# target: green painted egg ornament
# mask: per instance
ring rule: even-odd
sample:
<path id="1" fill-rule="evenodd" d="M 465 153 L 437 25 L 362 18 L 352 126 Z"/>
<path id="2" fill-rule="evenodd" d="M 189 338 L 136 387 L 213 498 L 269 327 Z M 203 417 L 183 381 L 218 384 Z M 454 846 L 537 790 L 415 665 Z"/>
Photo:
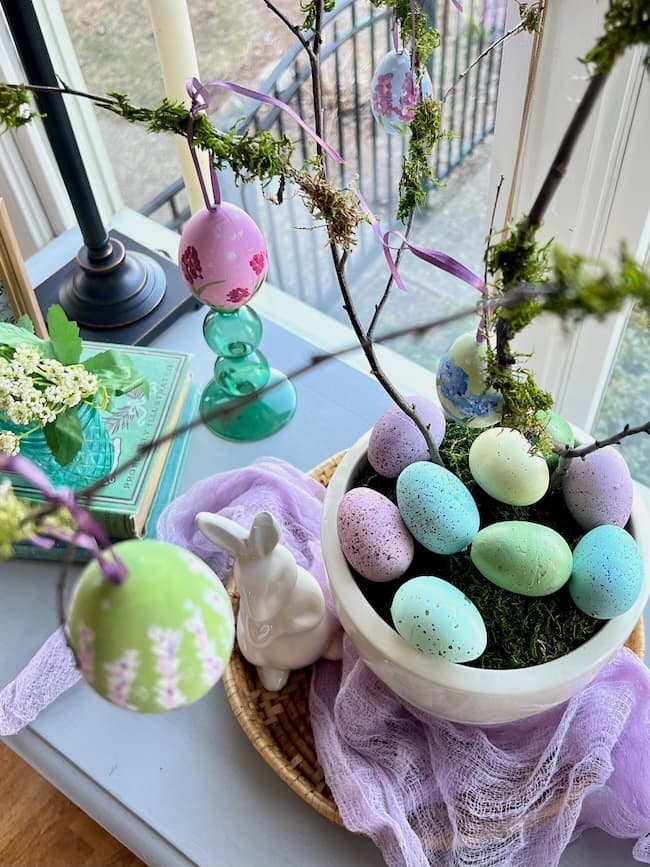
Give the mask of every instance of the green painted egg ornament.
<path id="1" fill-rule="evenodd" d="M 68 638 L 79 663 L 83 677 L 98 694 L 117 706 L 138 712 L 161 713 L 190 704 L 203 696 L 219 680 L 231 654 L 234 640 L 234 617 L 227 591 L 211 568 L 194 554 L 173 544 L 151 540 L 130 540 L 116 544 L 113 550 L 129 571 L 126 580 L 120 585 L 111 583 L 103 574 L 96 559 L 85 567 L 75 588 L 67 621 Z"/>

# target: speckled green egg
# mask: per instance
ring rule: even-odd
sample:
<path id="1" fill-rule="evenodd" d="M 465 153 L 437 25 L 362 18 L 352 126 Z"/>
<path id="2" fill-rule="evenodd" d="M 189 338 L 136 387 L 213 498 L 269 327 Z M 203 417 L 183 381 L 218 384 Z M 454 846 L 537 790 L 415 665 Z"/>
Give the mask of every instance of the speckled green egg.
<path id="1" fill-rule="evenodd" d="M 539 501 L 547 491 L 550 477 L 547 463 L 541 455 L 533 454 L 529 443 L 520 432 L 509 428 L 495 427 L 481 433 L 473 442 L 469 452 L 469 466 L 473 477 L 483 490 L 495 499 L 508 504 L 518 506 L 527 506 Z"/>
<path id="2" fill-rule="evenodd" d="M 545 411 L 541 411 L 537 414 L 543 422 L 545 431 L 549 434 L 554 445 L 559 446 L 563 446 L 568 445 L 571 449 L 575 444 L 575 439 L 573 431 L 568 421 L 563 417 L 550 409 Z M 551 472 L 557 467 L 559 460 L 558 454 L 554 452 L 547 458 L 547 463 Z"/>
<path id="3" fill-rule="evenodd" d="M 537 523 L 522 521 L 505 521 L 493 524 L 480 531 L 473 540 L 470 553 L 472 561 L 481 574 L 494 584 L 514 593 L 535 597 L 545 596 L 557 591 L 569 580 L 572 568 L 572 555 L 570 547 L 560 534 L 548 527 Z"/>
<path id="4" fill-rule="evenodd" d="M 234 640 L 234 616 L 226 590 L 211 568 L 195 555 L 175 545 L 152 540 L 129 540 L 113 546 L 115 553 L 127 567 L 128 575 L 123 585 L 114 585 L 106 579 L 96 560 L 89 563 L 83 571 L 75 588 L 67 623 L 67 631 L 85 680 L 103 697 L 119 707 L 142 712 L 160 713 L 192 703 L 204 695 L 220 678 L 231 653 Z"/>
<path id="5" fill-rule="evenodd" d="M 451 662 L 461 663 L 476 659 L 484 652 L 487 642 L 486 628 L 482 616 L 474 604 L 457 588 L 445 580 L 432 576 L 420 576 L 405 582 L 396 592 L 391 607 L 391 615 L 397 632 L 412 646 L 424 654 L 441 658 Z"/>

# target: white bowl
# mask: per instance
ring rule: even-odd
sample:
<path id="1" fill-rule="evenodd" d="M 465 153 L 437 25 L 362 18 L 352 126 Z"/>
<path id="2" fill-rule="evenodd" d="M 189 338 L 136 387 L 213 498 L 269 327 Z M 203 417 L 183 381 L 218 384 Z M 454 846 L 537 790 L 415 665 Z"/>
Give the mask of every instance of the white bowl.
<path id="1" fill-rule="evenodd" d="M 628 528 L 637 540 L 645 566 L 643 589 L 634 606 L 624 614 L 610 620 L 587 642 L 563 657 L 534 667 L 510 670 L 486 670 L 443 661 L 422 654 L 411 646 L 374 611 L 357 586 L 339 545 L 336 522 L 337 508 L 360 464 L 365 460 L 370 431 L 350 448 L 328 484 L 322 516 L 321 536 L 324 560 L 337 612 L 343 626 L 368 667 L 398 695 L 415 706 L 451 721 L 476 724 L 497 724 L 532 716 L 568 699 L 593 678 L 626 641 L 640 617 L 650 594 L 650 519 L 637 491 Z"/>

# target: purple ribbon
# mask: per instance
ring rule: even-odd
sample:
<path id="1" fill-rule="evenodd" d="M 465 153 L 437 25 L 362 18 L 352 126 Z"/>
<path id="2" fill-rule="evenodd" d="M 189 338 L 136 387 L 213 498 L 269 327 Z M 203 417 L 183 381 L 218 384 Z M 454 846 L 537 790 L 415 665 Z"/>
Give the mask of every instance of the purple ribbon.
<path id="1" fill-rule="evenodd" d="M 39 491 L 48 502 L 55 506 L 67 509 L 75 522 L 77 528 L 72 536 L 56 528 L 45 528 L 45 532 L 51 537 L 87 550 L 94 554 L 104 575 L 114 584 L 122 584 L 127 576 L 126 566 L 111 550 L 112 559 L 107 559 L 100 546 L 110 549 L 110 541 L 102 527 L 76 502 L 74 494 L 69 488 L 64 487 L 55 489 L 43 472 L 28 460 L 18 455 L 8 455 L 0 453 L 0 469 L 17 474 Z M 29 540 L 39 547 L 46 548 L 52 547 L 53 542 L 41 536 L 34 536 Z"/>
<path id="2" fill-rule="evenodd" d="M 368 219 L 375 235 L 381 244 L 387 264 L 395 282 L 402 291 L 407 291 L 396 264 L 393 258 L 389 240 L 391 235 L 395 235 L 403 242 L 404 246 L 418 258 L 456 277 L 474 288 L 484 296 L 488 296 L 488 289 L 484 281 L 470 269 L 446 253 L 414 245 L 398 230 L 393 229 L 384 232 L 359 190 L 356 194 L 362 208 Z M 482 318 L 478 327 L 476 339 L 480 344 L 485 338 L 486 321 Z"/>
<path id="3" fill-rule="evenodd" d="M 452 0 L 452 2 L 456 9 L 462 13 L 463 11 L 463 7 L 462 3 L 457 0 Z"/>

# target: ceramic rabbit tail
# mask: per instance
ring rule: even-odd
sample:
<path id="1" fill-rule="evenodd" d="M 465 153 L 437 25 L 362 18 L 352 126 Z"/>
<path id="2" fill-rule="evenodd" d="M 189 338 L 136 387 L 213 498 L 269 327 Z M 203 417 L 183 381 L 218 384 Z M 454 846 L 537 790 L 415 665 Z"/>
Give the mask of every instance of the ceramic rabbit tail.
<path id="1" fill-rule="evenodd" d="M 297 564 L 291 552 L 279 543 L 280 529 L 270 512 L 258 512 L 249 531 L 229 519 L 210 512 L 200 512 L 196 517 L 196 525 L 206 538 L 235 558 L 233 573 L 240 601 L 237 623 L 237 641 L 243 656 L 256 667 L 265 689 L 277 690 L 284 686 L 291 671 L 311 664 L 321 657 L 334 660 L 341 658 L 341 629 L 335 617 L 327 610 L 321 588 L 313 576 Z"/>

